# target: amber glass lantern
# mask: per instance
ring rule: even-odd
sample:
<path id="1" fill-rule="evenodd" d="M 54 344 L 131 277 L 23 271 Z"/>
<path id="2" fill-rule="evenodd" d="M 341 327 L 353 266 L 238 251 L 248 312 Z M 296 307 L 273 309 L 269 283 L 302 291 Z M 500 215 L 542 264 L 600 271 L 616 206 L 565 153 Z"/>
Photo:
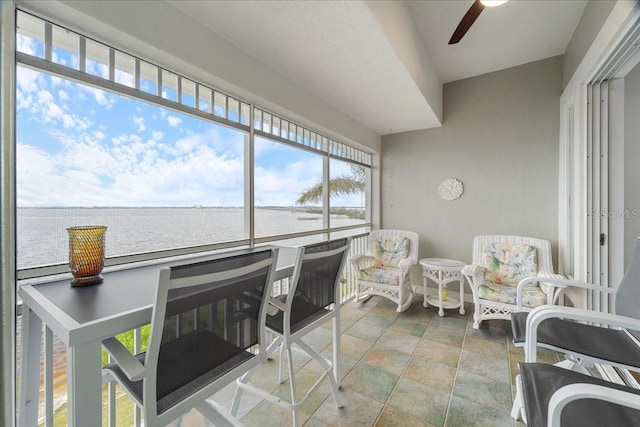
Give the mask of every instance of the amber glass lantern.
<path id="1" fill-rule="evenodd" d="M 100 274 L 104 267 L 105 253 L 105 235 L 107 228 L 106 226 L 79 226 L 67 228 L 69 239 L 69 265 L 73 278 L 71 281 L 71 286 L 84 286 L 102 283 L 103 278 Z"/>

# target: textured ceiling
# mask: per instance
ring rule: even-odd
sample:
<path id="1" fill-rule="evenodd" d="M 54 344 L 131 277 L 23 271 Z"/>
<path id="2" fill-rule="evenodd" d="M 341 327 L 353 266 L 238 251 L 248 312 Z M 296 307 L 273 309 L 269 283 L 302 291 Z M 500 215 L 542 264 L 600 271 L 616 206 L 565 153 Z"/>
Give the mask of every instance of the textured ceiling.
<path id="1" fill-rule="evenodd" d="M 408 68 L 394 41 L 405 36 L 407 28 L 387 22 L 374 14 L 372 5 L 363 0 L 331 1 L 213 1 L 169 0 L 172 5 L 206 26 L 242 50 L 379 134 L 385 134 L 438 126 L 437 109 L 420 89 L 421 77 Z M 459 44 L 448 46 L 448 41 L 459 21 L 473 1 L 469 0 L 450 1 L 409 1 L 402 3 L 413 19 L 410 23 L 422 38 L 419 44 L 412 44 L 416 58 L 425 49 L 434 66 L 425 78 L 440 84 L 563 54 L 585 7 L 587 0 L 512 0 L 498 8 L 486 8 Z"/>

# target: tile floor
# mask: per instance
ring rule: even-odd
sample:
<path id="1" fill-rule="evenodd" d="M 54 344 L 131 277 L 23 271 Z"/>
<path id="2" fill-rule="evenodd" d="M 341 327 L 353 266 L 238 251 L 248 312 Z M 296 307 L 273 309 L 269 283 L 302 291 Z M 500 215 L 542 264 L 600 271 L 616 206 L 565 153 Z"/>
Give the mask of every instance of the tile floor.
<path id="1" fill-rule="evenodd" d="M 421 296 L 416 296 L 413 305 L 404 313 L 397 313 L 393 304 L 385 299 L 374 297 L 363 303 L 349 302 L 342 307 L 341 367 L 342 381 L 341 394 L 345 405 L 341 410 L 336 407 L 326 379 L 303 406 L 299 419 L 301 426 L 313 427 L 334 426 L 417 426 L 477 427 L 523 426 L 510 417 L 517 363 L 524 358 L 523 351 L 514 347 L 510 339 L 510 325 L 504 321 L 485 321 L 479 330 L 472 329 L 473 306 L 467 303 L 465 315 L 460 315 L 457 310 L 447 310 L 444 317 L 439 317 L 435 308 L 422 308 Z M 292 426 L 292 413 L 245 391 L 240 412 L 241 421 L 248 427 Z M 287 400 L 289 391 L 287 383 L 280 385 L 277 380 L 277 360 L 271 360 L 252 379 L 253 383 Z M 318 365 L 309 358 L 294 356 L 297 388 L 304 393 L 318 378 Z M 308 335 L 306 342 L 330 357 L 331 332 L 330 323 Z M 218 402 L 229 408 L 235 384 L 215 395 Z M 539 361 L 554 363 L 558 361 L 557 354 L 547 351 L 539 355 Z M 203 425 L 194 417 L 181 425 Z"/>

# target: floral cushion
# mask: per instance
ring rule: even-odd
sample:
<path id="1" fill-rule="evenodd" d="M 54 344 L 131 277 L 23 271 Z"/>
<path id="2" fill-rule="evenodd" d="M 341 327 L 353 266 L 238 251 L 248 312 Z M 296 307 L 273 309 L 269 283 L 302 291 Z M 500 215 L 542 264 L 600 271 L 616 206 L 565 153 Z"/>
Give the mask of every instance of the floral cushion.
<path id="1" fill-rule="evenodd" d="M 480 298 L 503 303 L 516 305 L 517 285 L 486 282 L 480 285 L 478 290 Z M 533 285 L 528 285 L 523 288 L 522 300 L 523 306 L 532 308 L 542 305 L 546 303 L 546 296 L 542 290 L 537 286 Z"/>
<path id="2" fill-rule="evenodd" d="M 399 262 L 408 257 L 410 241 L 407 237 L 399 236 L 383 235 L 377 237 L 373 244 L 374 254 L 374 266 L 378 267 L 382 266 L 397 267 Z"/>
<path id="3" fill-rule="evenodd" d="M 483 257 L 485 270 L 485 281 L 501 284 L 516 284 L 525 277 L 537 275 L 537 252 L 536 247 L 524 244 L 496 243 L 485 246 L 483 253 Z"/>
<path id="4" fill-rule="evenodd" d="M 398 285 L 399 283 L 400 270 L 396 267 L 382 266 L 380 267 L 370 267 L 363 269 L 359 270 L 359 280 L 364 281 L 390 285 Z"/>

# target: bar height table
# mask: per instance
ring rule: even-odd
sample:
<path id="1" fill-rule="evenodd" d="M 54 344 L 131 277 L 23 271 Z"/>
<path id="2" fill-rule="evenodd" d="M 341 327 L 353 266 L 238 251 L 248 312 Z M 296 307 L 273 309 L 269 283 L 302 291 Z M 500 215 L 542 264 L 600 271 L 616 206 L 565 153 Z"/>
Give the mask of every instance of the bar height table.
<path id="1" fill-rule="evenodd" d="M 42 329 L 43 322 L 56 334 L 67 347 L 67 379 L 68 425 L 80 427 L 97 427 L 102 425 L 102 389 L 101 340 L 150 323 L 160 267 L 199 262 L 232 254 L 265 249 L 264 247 L 194 257 L 141 263 L 131 268 L 103 272 L 104 280 L 102 284 L 72 289 L 69 282 L 70 277 L 38 283 L 23 284 L 19 286 L 19 294 L 23 302 L 22 315 L 20 390 L 18 405 L 18 422 L 20 427 L 38 426 L 38 403 Z M 278 247 L 279 251 L 275 275 L 277 281 L 292 275 L 298 248 Z"/>

